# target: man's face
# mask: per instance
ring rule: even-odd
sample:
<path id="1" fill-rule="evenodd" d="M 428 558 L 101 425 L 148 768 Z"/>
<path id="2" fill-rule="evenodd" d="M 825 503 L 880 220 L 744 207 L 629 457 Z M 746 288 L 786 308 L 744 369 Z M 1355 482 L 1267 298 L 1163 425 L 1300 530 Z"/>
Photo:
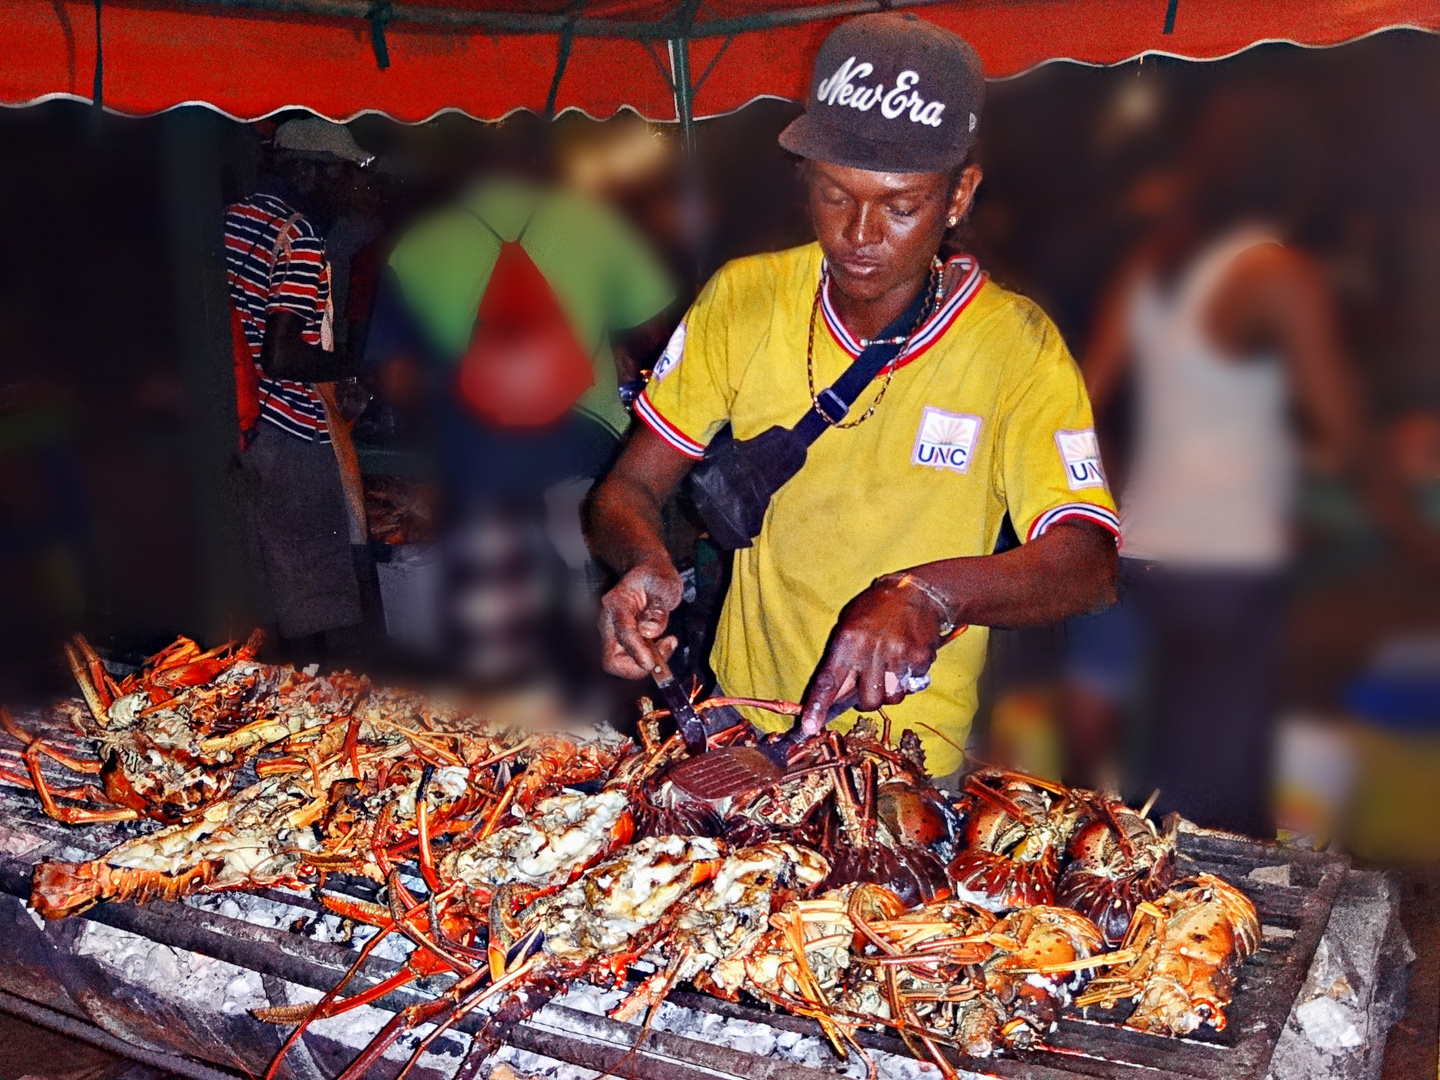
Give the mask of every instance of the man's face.
<path id="1" fill-rule="evenodd" d="M 978 167 L 968 165 L 957 180 L 951 172 L 895 173 L 874 172 L 812 160 L 807 167 L 808 201 L 817 238 L 825 254 L 834 287 L 847 296 L 860 301 L 874 300 L 909 284 L 926 271 L 938 249 L 949 218 L 965 216 L 981 177 Z"/>
<path id="2" fill-rule="evenodd" d="M 294 156 L 280 159 L 283 173 L 305 202 L 304 208 L 308 213 L 331 217 L 343 203 L 343 195 L 349 187 L 357 170 L 355 166 L 337 159 L 328 160 Z"/>

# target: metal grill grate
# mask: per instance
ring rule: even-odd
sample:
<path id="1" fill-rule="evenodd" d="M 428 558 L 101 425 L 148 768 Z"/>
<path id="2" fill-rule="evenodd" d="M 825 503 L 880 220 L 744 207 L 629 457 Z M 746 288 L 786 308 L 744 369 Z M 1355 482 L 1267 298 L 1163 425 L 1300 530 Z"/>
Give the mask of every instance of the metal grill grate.
<path id="1" fill-rule="evenodd" d="M 1158 1071 L 1183 1080 L 1262 1080 L 1349 869 L 1344 858 L 1188 831 L 1180 836 L 1181 872 L 1205 871 L 1242 886 L 1255 901 L 1262 921 L 1262 948 L 1240 971 L 1228 1029 L 1176 1040 L 1124 1029 L 1118 1015 L 1091 1014 L 1063 1019 L 1044 1048 L 979 1061 L 957 1054 L 951 1059 L 963 1069 L 994 1076 L 1047 1080 L 1132 1077 Z M 716 1076 L 757 1080 L 814 1080 L 829 1073 L 656 1030 L 635 1050 L 638 1027 L 563 1008 L 551 1011 L 565 1023 L 530 1022 L 517 1028 L 510 1040 L 516 1047 L 600 1072 L 624 1063 L 624 1075 L 639 1080 L 715 1080 Z M 274 979 L 322 991 L 331 988 L 355 958 L 353 949 L 180 904 L 158 902 L 145 905 L 100 904 L 82 916 L 168 946 L 221 960 Z M 106 825 L 72 830 L 41 815 L 30 793 L 0 786 L 0 828 L 9 838 L 0 853 L 0 891 L 27 899 L 33 865 L 46 857 L 75 858 L 101 854 L 134 828 Z M 820 1034 L 814 1021 L 679 991 L 670 1000 L 687 1008 L 809 1035 Z M 396 972 L 396 963 L 372 957 L 351 986 L 356 992 Z M 393 1011 L 431 996 L 424 988 L 407 987 L 379 1000 L 379 1006 Z M 896 1054 L 908 1054 L 902 1042 L 886 1035 L 861 1033 L 861 1045 Z M 373 899 L 370 883 L 330 878 L 326 887 Z M 320 906 L 308 896 L 274 892 L 265 894 L 304 913 Z M 18 960 L 0 945 L 0 965 L 52 963 L 34 949 Z M 275 1046 L 275 1030 L 254 1023 L 256 1051 Z M 203 1054 L 214 1063 L 234 1067 L 233 1045 L 228 1054 Z M 194 1055 L 196 1039 L 175 1044 Z M 104 1026 L 116 1035 L 114 1016 Z M 9 983 L 0 969 L 0 990 Z"/>
<path id="2" fill-rule="evenodd" d="M 1183 1039 L 1151 1035 L 1122 1026 L 1123 1010 L 1108 1015 L 1092 1008 L 1085 1017 L 1066 1016 L 1043 1048 L 981 1060 L 954 1053 L 950 1059 L 960 1067 L 990 1075 L 1043 1080 L 1083 1077 L 1134 1078 L 1141 1069 L 1158 1070 L 1185 1080 L 1264 1080 L 1276 1043 L 1300 989 L 1348 870 L 1348 861 L 1341 857 L 1187 831 L 1180 836 L 1181 873 L 1205 871 L 1243 887 L 1256 904 L 1262 923 L 1261 949 L 1240 969 L 1227 1029 L 1219 1034 L 1205 1030 Z M 744 1019 L 760 1020 L 806 1033 L 818 1032 L 818 1025 L 801 1018 L 775 1017 L 761 1010 L 720 1002 L 697 994 L 675 994 L 677 1003 Z M 908 1053 L 900 1039 L 864 1032 L 859 1039 L 862 1045 L 898 1054 Z M 1249 875 L 1261 869 L 1264 881 Z"/>

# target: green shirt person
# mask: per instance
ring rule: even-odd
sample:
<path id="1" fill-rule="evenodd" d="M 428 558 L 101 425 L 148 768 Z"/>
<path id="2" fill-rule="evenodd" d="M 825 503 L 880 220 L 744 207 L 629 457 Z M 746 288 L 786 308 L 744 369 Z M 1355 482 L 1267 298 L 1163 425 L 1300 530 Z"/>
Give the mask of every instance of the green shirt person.
<path id="1" fill-rule="evenodd" d="M 629 427 L 629 414 L 617 395 L 616 335 L 642 326 L 664 311 L 676 295 L 668 274 L 637 234 L 612 210 L 585 194 L 507 177 L 481 182 L 453 204 L 430 215 L 405 233 L 388 259 L 406 307 L 427 344 L 441 357 L 459 363 L 476 333 L 477 312 L 491 280 L 504 241 L 517 241 L 551 288 L 578 345 L 593 367 L 593 381 L 574 403 L 573 410 L 597 423 L 617 443 Z"/>

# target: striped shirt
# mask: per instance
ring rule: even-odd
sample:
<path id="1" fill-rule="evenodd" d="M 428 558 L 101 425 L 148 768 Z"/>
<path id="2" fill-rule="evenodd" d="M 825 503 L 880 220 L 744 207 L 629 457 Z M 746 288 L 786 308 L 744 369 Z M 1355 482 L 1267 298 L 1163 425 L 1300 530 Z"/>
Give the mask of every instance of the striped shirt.
<path id="1" fill-rule="evenodd" d="M 280 310 L 292 311 L 305 321 L 301 336 L 307 344 L 320 345 L 330 294 L 330 272 L 323 241 L 309 221 L 281 198 L 260 192 L 227 208 L 224 234 L 226 253 L 227 279 L 249 350 L 258 370 L 260 416 L 290 434 L 307 441 L 330 442 L 322 401 L 311 383 L 268 377 L 258 368 L 268 314 Z"/>

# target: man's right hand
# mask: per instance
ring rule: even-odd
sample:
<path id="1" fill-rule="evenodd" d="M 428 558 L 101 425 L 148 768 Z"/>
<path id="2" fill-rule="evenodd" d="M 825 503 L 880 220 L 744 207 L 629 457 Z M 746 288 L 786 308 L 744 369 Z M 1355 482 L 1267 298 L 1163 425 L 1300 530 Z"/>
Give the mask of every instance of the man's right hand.
<path id="1" fill-rule="evenodd" d="M 669 613 L 677 608 L 684 594 L 681 579 L 670 560 L 656 560 L 636 564 L 603 598 L 600 625 L 602 637 L 602 663 L 607 672 L 628 679 L 640 679 L 653 673 L 657 656 L 667 660 L 679 644 L 674 636 L 661 637 L 668 623 Z"/>
<path id="2" fill-rule="evenodd" d="M 637 423 L 614 468 L 596 491 L 592 501 L 588 537 L 593 553 L 612 568 L 631 567 L 617 585 L 603 597 L 600 621 L 603 667 L 610 673 L 635 680 L 653 673 L 657 657 L 668 659 L 678 644 L 673 636 L 662 638 L 670 612 L 679 607 L 684 587 L 664 546 L 661 512 L 666 501 L 675 491 L 694 462 L 646 427 Z"/>

